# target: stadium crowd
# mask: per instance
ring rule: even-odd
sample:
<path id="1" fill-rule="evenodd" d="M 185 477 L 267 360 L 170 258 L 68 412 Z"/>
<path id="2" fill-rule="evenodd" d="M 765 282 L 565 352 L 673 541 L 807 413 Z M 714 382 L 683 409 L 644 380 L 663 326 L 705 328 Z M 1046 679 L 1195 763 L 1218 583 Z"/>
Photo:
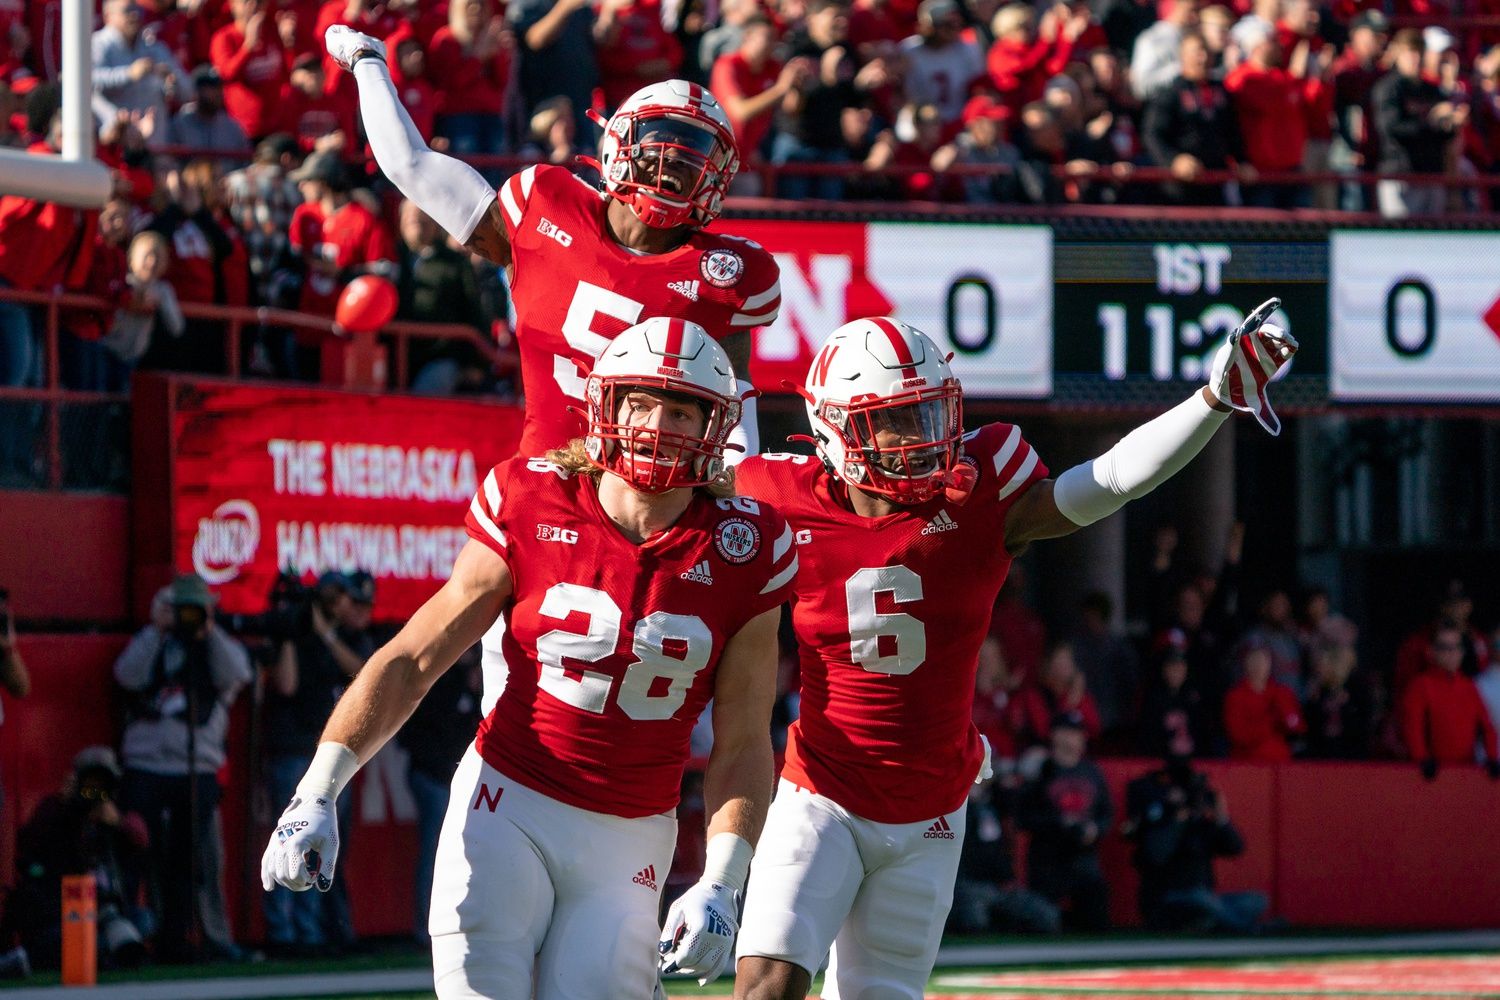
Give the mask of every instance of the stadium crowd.
<path id="1" fill-rule="evenodd" d="M 597 8 L 579 0 L 441 3 L 293 0 L 107 0 L 92 42 L 99 157 L 115 171 L 115 199 L 97 215 L 12 196 L 0 197 L 0 287 L 42 292 L 60 287 L 102 296 L 117 308 L 64 317 L 63 381 L 69 388 L 119 390 L 134 367 L 224 371 L 222 323 L 184 317 L 180 304 L 269 305 L 332 317 L 340 287 L 364 272 L 399 281 L 403 319 L 468 324 L 485 337 L 506 335 L 508 302 L 502 275 L 462 253 L 379 177 L 361 133 L 353 80 L 322 52 L 326 27 L 341 22 L 385 39 L 402 101 L 434 149 L 566 164 L 594 150 L 591 110 L 607 113 L 638 85 L 676 75 L 703 82 L 720 100 L 733 125 L 745 163 L 733 191 L 787 197 L 1042 203 L 1164 202 L 1378 210 L 1386 216 L 1488 210 L 1489 191 L 1452 180 L 1500 170 L 1500 48 L 1488 30 L 1392 28 L 1453 13 L 1422 0 L 1387 6 L 1370 0 L 1232 2 L 1101 0 L 1034 6 L 990 0 L 775 0 L 608 0 Z M 0 3 L 0 145 L 58 152 L 59 5 Z M 472 343 L 417 341 L 411 386 L 428 392 L 507 391 Z M 40 384 L 40 318 L 25 306 L 0 300 L 0 386 Z M 244 371 L 317 380 L 317 336 L 260 327 L 244 347 Z M 1373 184 L 1338 181 L 1337 171 L 1390 174 Z M 515 159 L 480 161 L 497 182 Z M 1145 166 L 1168 171 L 1149 183 L 1136 179 Z"/>

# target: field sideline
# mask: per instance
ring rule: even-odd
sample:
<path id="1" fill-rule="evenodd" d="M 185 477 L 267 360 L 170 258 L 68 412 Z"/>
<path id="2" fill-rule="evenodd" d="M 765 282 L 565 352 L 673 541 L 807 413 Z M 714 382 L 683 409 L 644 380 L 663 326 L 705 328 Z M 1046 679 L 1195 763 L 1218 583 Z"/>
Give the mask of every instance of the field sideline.
<path id="1" fill-rule="evenodd" d="M 1147 938 L 967 943 L 946 947 L 926 995 L 933 1000 L 1082 1000 L 1163 1000 L 1167 998 L 1236 1000 L 1340 998 L 1344 1000 L 1500 1000 L 1500 931 L 1432 934 L 1197 940 Z M 246 976 L 244 966 L 164 968 L 130 979 L 119 973 L 102 977 L 99 988 L 85 992 L 53 985 L 19 985 L 0 989 L 5 1000 L 53 1000 L 82 996 L 95 1000 L 251 1000 L 311 997 L 335 997 L 389 1000 L 433 997 L 430 974 L 420 956 L 409 951 L 391 956 L 308 963 L 268 962 Z M 733 983 L 727 979 L 706 988 L 678 980 L 668 984 L 669 997 L 729 996 Z"/>

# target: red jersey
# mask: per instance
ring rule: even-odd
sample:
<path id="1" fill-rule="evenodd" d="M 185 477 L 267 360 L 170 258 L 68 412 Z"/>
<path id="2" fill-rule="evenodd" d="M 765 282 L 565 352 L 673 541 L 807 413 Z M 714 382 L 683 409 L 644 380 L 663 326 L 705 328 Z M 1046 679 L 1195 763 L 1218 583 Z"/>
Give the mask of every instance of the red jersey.
<path id="1" fill-rule="evenodd" d="M 262 28 L 257 46 L 248 52 L 244 48 L 245 35 L 236 25 L 227 25 L 214 34 L 210 44 L 211 61 L 223 80 L 225 110 L 241 125 L 252 142 L 275 130 L 281 116 L 278 106 L 287 74 L 286 56 L 274 25 L 269 20 Z"/>
<path id="2" fill-rule="evenodd" d="M 518 451 L 535 456 L 584 434 L 584 422 L 567 407 L 582 407 L 585 376 L 610 340 L 636 322 L 658 315 L 696 322 L 717 339 L 773 322 L 780 306 L 779 272 L 773 258 L 758 243 L 699 230 L 677 249 L 658 255 L 636 255 L 613 241 L 606 228 L 607 197 L 561 166 L 537 165 L 518 173 L 501 186 L 499 200 L 513 254 L 511 284 L 526 401 L 526 421 Z"/>
<path id="3" fill-rule="evenodd" d="M 480 59 L 466 53 L 462 42 L 445 26 L 436 32 L 428 49 L 427 72 L 436 90 L 443 95 L 443 114 L 448 115 L 479 113 L 501 115 L 504 111 L 513 55 L 503 48 L 488 59 Z"/>
<path id="4" fill-rule="evenodd" d="M 305 203 L 295 208 L 289 229 L 290 247 L 297 253 L 309 252 L 316 258 L 331 263 L 341 272 L 358 265 L 395 260 L 396 254 L 393 237 L 382 222 L 359 202 L 350 200 L 325 219 L 317 203 Z M 322 315 L 333 315 L 342 283 L 340 277 L 310 269 L 304 284 L 300 309 Z"/>
<path id="5" fill-rule="evenodd" d="M 674 526 L 638 545 L 623 537 L 602 509 L 592 477 L 570 475 L 545 459 L 516 457 L 493 468 L 474 499 L 465 522 L 469 534 L 505 559 L 515 584 L 501 650 L 509 672 L 503 693 L 478 730 L 477 747 L 484 760 L 527 787 L 578 808 L 630 818 L 661 814 L 676 807 L 692 729 L 714 691 L 715 670 L 726 645 L 749 621 L 787 600 L 799 558 L 791 527 L 770 506 L 742 498 L 715 501 L 699 493 Z"/>
<path id="6" fill-rule="evenodd" d="M 783 777 L 871 821 L 890 823 L 925 821 L 952 811 L 963 803 L 981 762 L 982 748 L 971 714 L 978 657 L 992 606 L 1012 562 L 1004 540 L 1004 519 L 1011 505 L 1048 471 L 1016 427 L 998 422 L 965 436 L 965 459 L 980 475 L 968 503 L 957 507 L 940 498 L 877 518 L 862 518 L 846 506 L 847 490 L 811 456 L 751 455 L 735 468 L 740 493 L 772 502 L 798 532 L 801 566 L 792 598 L 792 623 L 801 651 L 801 716 L 790 728 Z"/>
<path id="7" fill-rule="evenodd" d="M 1224 723 L 1230 744 L 1231 758 L 1270 762 L 1284 762 L 1292 758 L 1288 737 L 1303 734 L 1307 729 L 1296 696 L 1289 687 L 1271 679 L 1262 691 L 1257 691 L 1246 681 L 1242 681 L 1227 693 L 1224 705 Z"/>
<path id="8" fill-rule="evenodd" d="M 1476 744 L 1481 745 L 1488 760 L 1498 760 L 1496 728 L 1474 682 L 1463 674 L 1432 667 L 1422 672 L 1408 684 L 1401 705 L 1403 736 L 1413 760 L 1435 759 L 1440 762 L 1459 764 L 1474 761 Z"/>

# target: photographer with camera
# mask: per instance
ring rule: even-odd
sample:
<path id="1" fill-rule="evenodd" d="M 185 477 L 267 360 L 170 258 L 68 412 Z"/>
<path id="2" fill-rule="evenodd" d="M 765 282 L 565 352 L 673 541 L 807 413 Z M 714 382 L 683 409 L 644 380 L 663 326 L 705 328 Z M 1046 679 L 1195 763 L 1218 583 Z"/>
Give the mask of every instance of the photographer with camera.
<path id="1" fill-rule="evenodd" d="M 1207 776 L 1194 770 L 1188 755 L 1168 755 L 1163 767 L 1132 781 L 1127 788 L 1127 821 L 1122 832 L 1136 844 L 1134 862 L 1140 874 L 1140 910 L 1147 926 L 1156 930 L 1221 931 L 1245 934 L 1256 930 L 1268 907 L 1268 899 L 1259 892 L 1217 893 L 1214 871 L 1214 858 L 1239 856 L 1245 849 L 1244 841 L 1230 819 L 1226 797 L 1209 783 Z"/>
<path id="2" fill-rule="evenodd" d="M 331 571 L 324 573 L 292 615 L 267 679 L 265 710 L 267 792 L 272 803 L 288 802 L 313 757 L 321 731 L 341 694 L 376 648 L 370 629 L 370 612 L 374 598 L 374 579 L 367 573 L 347 574 Z M 347 900 L 340 882 L 337 893 L 295 893 L 279 886 L 264 898 L 268 949 L 273 953 L 303 953 L 322 949 L 326 943 L 352 945 L 354 938 Z M 350 824 L 353 796 L 345 793 L 338 802 L 339 826 L 346 839 Z"/>
<path id="3" fill-rule="evenodd" d="M 1100 839 L 1109 827 L 1113 809 L 1106 781 L 1097 766 L 1086 758 L 1089 722 L 1081 712 L 1073 711 L 1056 715 L 1051 724 L 1050 749 L 1035 779 L 1021 793 L 1018 815 L 1019 825 L 1031 835 L 1027 853 L 1027 878 L 1032 890 L 1055 906 L 1068 903 L 1063 924 L 1070 929 L 1096 931 L 1108 928 L 1108 886 L 1098 854 Z"/>
<path id="4" fill-rule="evenodd" d="M 213 621 L 213 594 L 200 576 L 186 573 L 158 593 L 152 604 L 151 622 L 134 637 L 114 664 L 115 680 L 127 694 L 129 715 L 122 741 L 124 776 L 121 791 L 122 806 L 143 815 L 150 833 L 152 898 L 162 918 L 156 956 L 165 960 L 185 960 L 196 956 L 189 939 L 196 928 L 194 902 L 204 876 L 214 813 L 221 793 L 215 775 L 225 762 L 229 707 L 252 677 L 247 650 Z"/>
<path id="5" fill-rule="evenodd" d="M 129 903 L 128 886 L 137 884 L 145 853 L 146 834 L 139 816 L 122 813 L 115 801 L 121 775 L 114 751 L 106 746 L 90 746 L 78 752 L 62 789 L 41 801 L 17 834 L 17 882 L 7 901 L 1 937 L 5 940 L 19 939 L 20 946 L 0 958 L 0 977 L 26 974 L 32 966 L 54 970 L 61 964 L 62 878 L 66 875 L 93 874 L 96 882 L 98 952 L 103 968 L 134 968 L 144 957 L 143 932 L 149 924 L 149 915 L 137 912 Z"/>

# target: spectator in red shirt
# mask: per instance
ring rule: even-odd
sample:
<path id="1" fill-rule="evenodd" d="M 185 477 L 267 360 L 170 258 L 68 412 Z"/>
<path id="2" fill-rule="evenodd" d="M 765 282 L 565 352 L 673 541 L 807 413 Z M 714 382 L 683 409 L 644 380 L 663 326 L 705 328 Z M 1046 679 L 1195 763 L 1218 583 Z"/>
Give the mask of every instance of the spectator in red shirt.
<path id="1" fill-rule="evenodd" d="M 130 299 L 126 250 L 131 238 L 131 222 L 135 207 L 126 199 L 117 197 L 111 199 L 99 213 L 90 266 L 81 289 L 82 293 L 104 299 L 115 307 L 124 306 Z M 112 308 L 104 311 L 79 309 L 64 312 L 60 325 L 65 332 L 62 343 L 62 375 L 64 384 L 71 388 L 88 391 L 117 391 L 124 387 L 120 379 L 112 378 L 109 356 L 99 343 L 113 315 Z"/>
<path id="2" fill-rule="evenodd" d="M 293 134 L 304 152 L 328 151 L 343 155 L 354 149 L 356 106 L 344 94 L 327 90 L 322 58 L 316 55 L 305 55 L 298 58 L 291 71 L 290 84 L 284 93 L 282 127 L 278 130 Z"/>
<path id="3" fill-rule="evenodd" d="M 224 102 L 226 108 L 253 142 L 275 131 L 283 116 L 279 103 L 286 77 L 286 54 L 275 26 L 268 22 L 267 5 L 261 0 L 229 0 L 234 21 L 215 32 L 210 45 L 211 59 L 224 83 Z"/>
<path id="4" fill-rule="evenodd" d="M 933 158 L 944 144 L 945 131 L 941 111 L 931 104 L 919 106 L 908 105 L 898 114 L 898 128 L 884 131 L 878 136 L 865 160 L 866 169 L 877 172 L 893 166 L 913 169 L 917 171 L 893 178 L 888 193 L 895 200 L 938 201 L 962 199 L 963 189 L 958 178 L 938 175 L 932 167 Z M 899 140 L 896 134 L 903 119 L 909 121 L 913 136 L 910 140 Z"/>
<path id="5" fill-rule="evenodd" d="M 1308 73 L 1309 57 L 1306 45 L 1297 47 L 1286 70 L 1280 66 L 1282 54 L 1273 32 L 1256 25 L 1247 25 L 1240 35 L 1249 55 L 1225 80 L 1225 87 L 1233 97 L 1249 162 L 1259 173 L 1301 171 L 1308 137 L 1307 105 L 1322 102 L 1325 85 L 1319 76 Z M 1258 207 L 1294 208 L 1300 206 L 1306 191 L 1305 185 L 1293 183 L 1262 183 L 1249 187 L 1245 194 L 1246 203 Z"/>
<path id="6" fill-rule="evenodd" d="M 318 11 L 313 35 L 315 52 L 323 55 L 323 44 L 327 29 L 335 24 L 345 25 L 377 39 L 385 39 L 402 26 L 402 20 L 378 0 L 327 0 Z M 324 66 L 328 89 L 341 92 L 350 99 L 355 99 L 357 92 L 353 78 L 330 56 L 326 56 Z"/>
<path id="7" fill-rule="evenodd" d="M 1076 713 L 1089 739 L 1096 739 L 1101 731 L 1101 723 L 1095 701 L 1087 689 L 1086 679 L 1074 660 L 1071 644 L 1063 641 L 1052 648 L 1035 681 L 1021 688 L 1017 697 L 1016 712 L 1018 744 L 1021 748 L 1045 744 L 1055 719 L 1061 714 Z"/>
<path id="8" fill-rule="evenodd" d="M 1274 24 L 1278 43 L 1282 52 L 1292 52 L 1300 44 L 1306 44 L 1314 55 L 1324 47 L 1324 39 L 1319 35 L 1320 19 L 1319 8 L 1308 0 L 1284 0 L 1281 18 Z"/>
<path id="9" fill-rule="evenodd" d="M 1231 758 L 1268 762 L 1289 761 L 1292 756 L 1290 740 L 1305 732 L 1306 726 L 1297 697 L 1290 688 L 1272 679 L 1272 657 L 1270 649 L 1263 644 L 1250 644 L 1243 649 L 1241 660 L 1243 679 L 1228 692 L 1224 704 L 1224 722 L 1230 745 Z"/>
<path id="10" fill-rule="evenodd" d="M 226 304 L 225 264 L 235 255 L 235 242 L 216 211 L 218 182 L 216 166 L 210 161 L 200 160 L 166 172 L 164 188 L 168 200 L 146 226 L 167 238 L 172 252 L 166 278 L 182 303 Z M 189 320 L 185 336 L 155 343 L 142 362 L 142 366 L 169 370 L 217 373 L 224 371 L 223 328 L 217 321 Z"/>
<path id="11" fill-rule="evenodd" d="M 995 41 L 987 56 L 987 68 L 991 81 L 1013 112 L 1041 97 L 1047 81 L 1064 69 L 1073 56 L 1075 45 L 1093 25 L 1086 12 L 1071 13 L 1065 20 L 1052 10 L 1045 16 L 1039 34 L 1033 9 L 1023 3 L 1011 3 L 997 11 L 993 23 Z"/>
<path id="12" fill-rule="evenodd" d="M 455 0 L 449 8 L 448 24 L 434 34 L 426 73 L 441 96 L 441 112 L 436 118 L 435 133 L 448 139 L 450 151 L 456 154 L 495 154 L 503 149 L 502 117 L 515 47 L 515 36 L 488 0 Z"/>
<path id="13" fill-rule="evenodd" d="M 1008 669 L 1000 644 L 993 636 L 985 636 L 979 651 L 975 685 L 975 698 L 971 710 L 972 720 L 983 737 L 989 741 L 993 759 L 997 761 L 1013 761 L 1017 751 L 1014 730 L 1015 696 L 1020 681 Z"/>
<path id="14" fill-rule="evenodd" d="M 1401 703 L 1404 741 L 1411 758 L 1421 763 L 1422 774 L 1430 780 L 1435 777 L 1439 765 L 1472 763 L 1475 759 L 1476 744 L 1481 746 L 1492 777 L 1500 778 L 1500 756 L 1497 752 L 1496 729 L 1473 681 L 1461 673 L 1466 635 L 1453 625 L 1441 625 L 1434 631 L 1430 646 L 1431 666 L 1410 683 Z"/>
<path id="15" fill-rule="evenodd" d="M 297 183 L 305 202 L 293 212 L 290 234 L 291 249 L 305 261 L 307 271 L 299 309 L 316 315 L 333 316 L 339 292 L 349 280 L 361 273 L 374 273 L 394 280 L 397 272 L 394 239 L 382 221 L 360 201 L 351 197 L 347 170 L 336 155 L 324 152 L 311 154 L 300 168 L 290 173 L 289 178 Z M 315 380 L 319 372 L 318 348 L 322 338 L 314 334 L 299 334 L 293 376 Z"/>
<path id="16" fill-rule="evenodd" d="M 594 29 L 605 109 L 608 115 L 640 87 L 677 76 L 683 57 L 681 44 L 662 24 L 662 8 L 659 0 L 602 0 Z"/>
<path id="17" fill-rule="evenodd" d="M 389 68 L 400 102 L 406 109 L 418 131 L 431 148 L 446 152 L 449 147 L 447 138 L 434 138 L 434 133 L 437 109 L 441 97 L 428 74 L 426 51 L 416 37 L 403 29 L 386 42 L 391 48 L 393 58 Z"/>
<path id="18" fill-rule="evenodd" d="M 806 59 L 794 59 L 784 67 L 770 56 L 776 41 L 774 28 L 765 16 L 756 15 L 745 24 L 740 46 L 736 51 L 719 59 L 713 66 L 709 88 L 724 109 L 731 123 L 742 163 L 751 166 L 761 161 L 760 149 L 771 129 L 775 110 L 789 93 L 801 86 L 812 68 Z M 752 172 L 743 169 L 737 180 L 759 181 Z M 741 185 L 733 190 L 738 194 L 751 193 Z"/>
<path id="19" fill-rule="evenodd" d="M 81 286 L 90 266 L 94 221 L 93 214 L 69 207 L 12 195 L 0 195 L 0 289 L 48 291 L 58 286 L 74 288 Z M 35 324 L 31 307 L 0 299 L 0 386 L 26 386 L 38 384 L 40 377 L 40 324 Z M 28 96 L 27 115 L 30 131 L 47 137 L 29 146 L 27 152 L 55 156 L 60 150 L 60 87 L 51 84 L 38 87 Z"/>
<path id="20" fill-rule="evenodd" d="M 862 62 L 888 53 L 906 36 L 901 20 L 892 15 L 890 0 L 858 0 L 850 9 L 848 39 Z"/>

